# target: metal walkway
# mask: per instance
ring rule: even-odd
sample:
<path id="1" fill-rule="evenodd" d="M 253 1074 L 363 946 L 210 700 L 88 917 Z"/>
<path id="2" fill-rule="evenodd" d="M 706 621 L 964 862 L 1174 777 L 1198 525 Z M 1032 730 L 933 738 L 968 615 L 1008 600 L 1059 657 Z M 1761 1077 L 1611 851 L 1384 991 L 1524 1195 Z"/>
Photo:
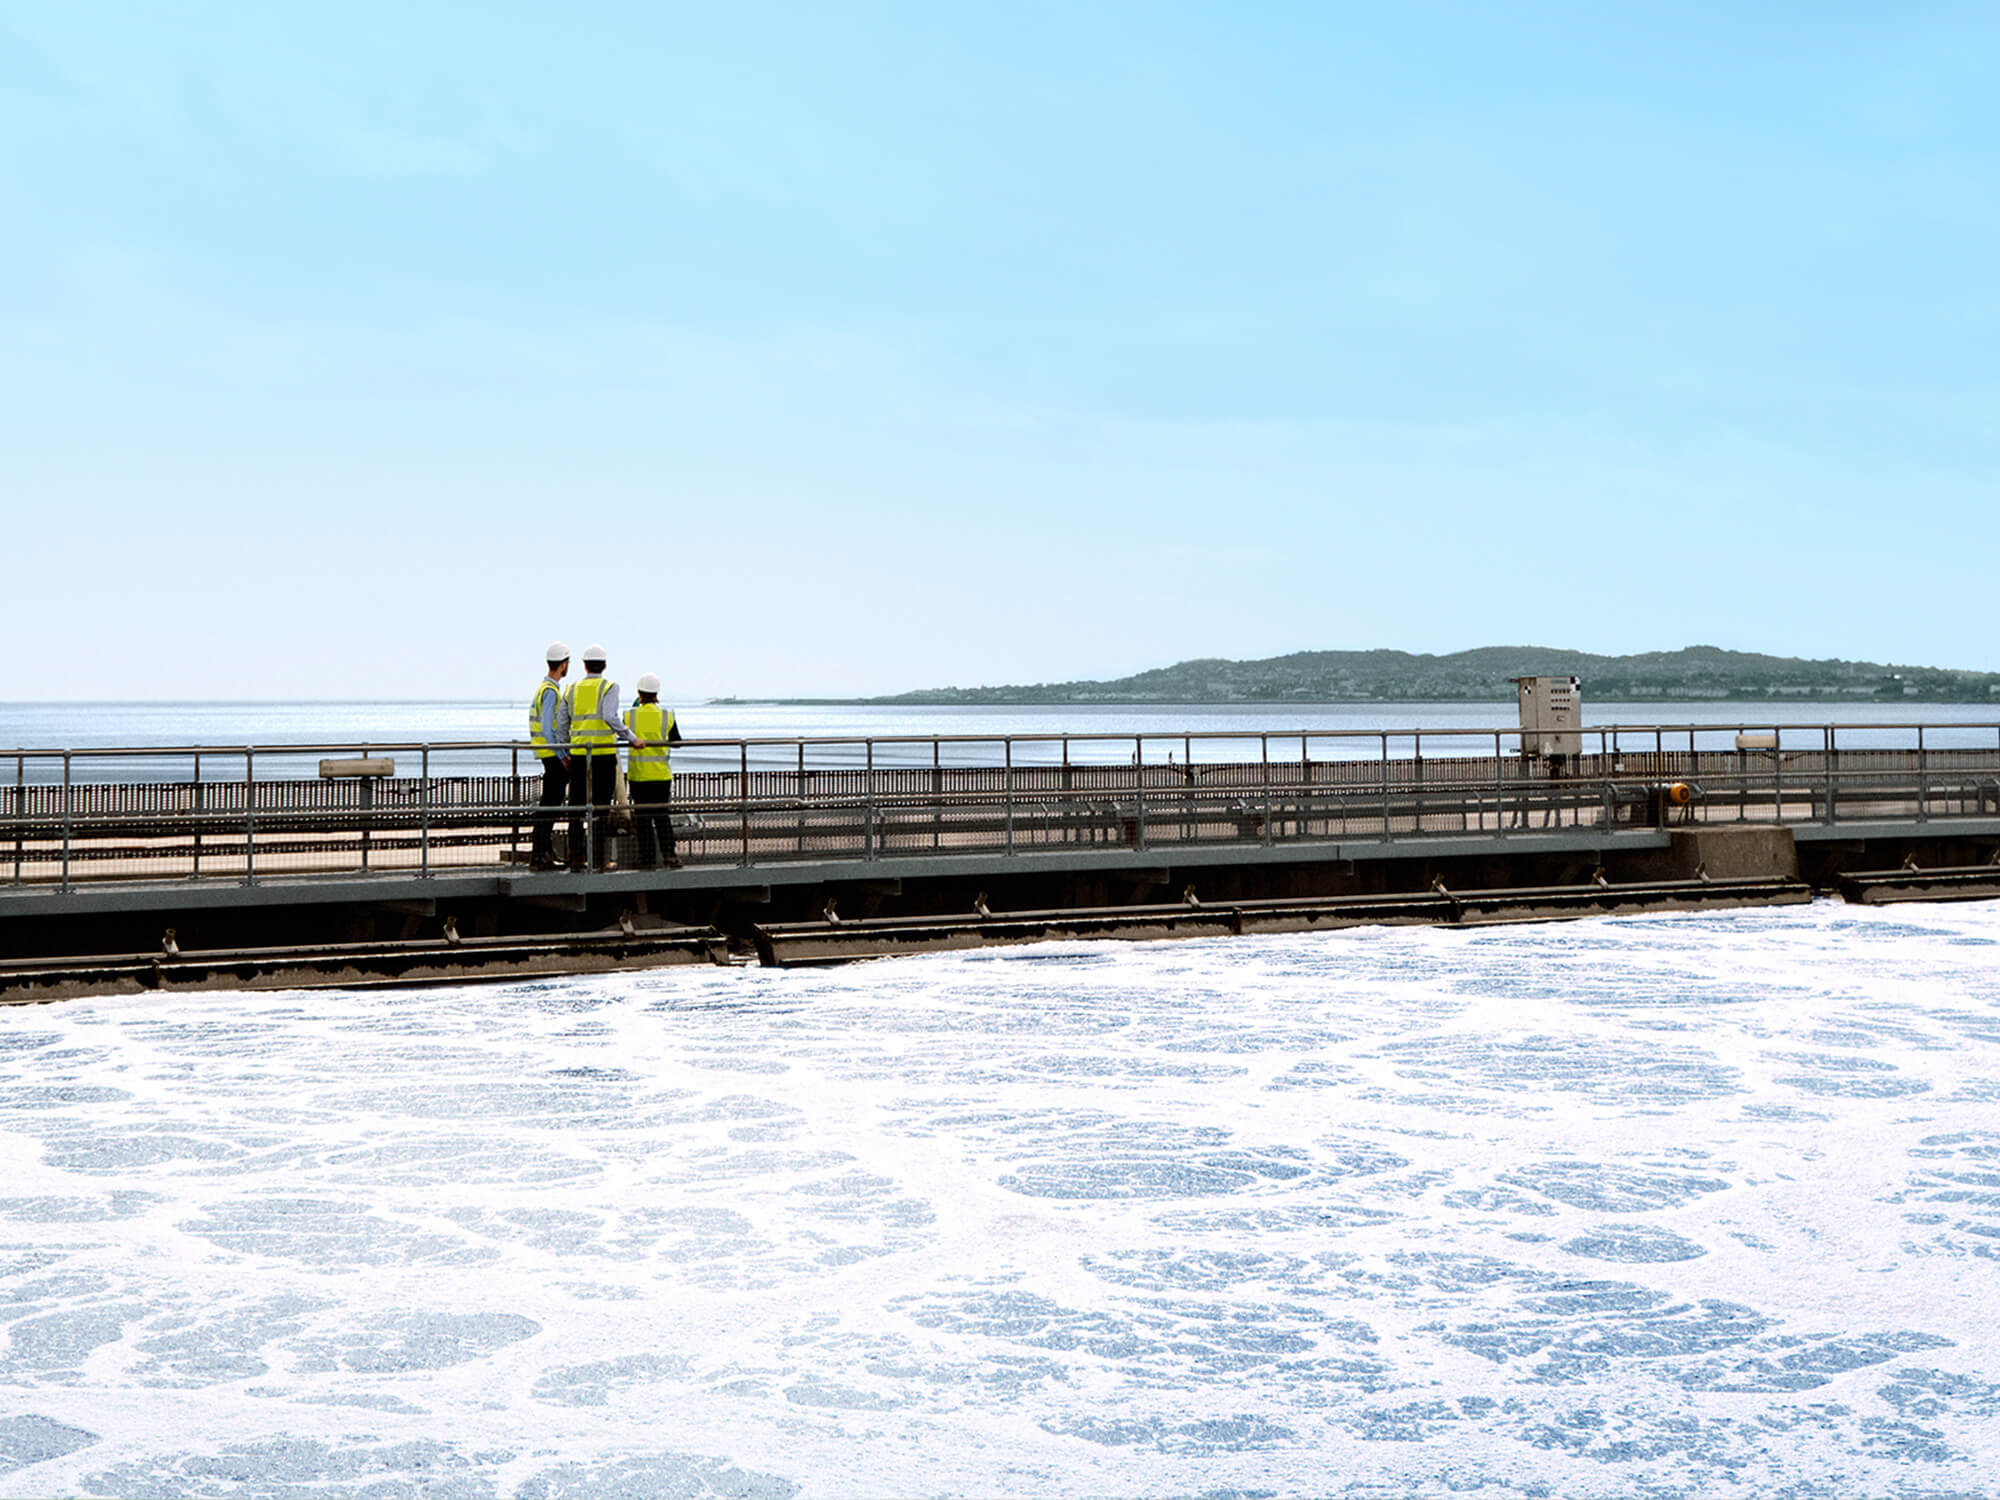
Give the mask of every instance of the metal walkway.
<path id="1" fill-rule="evenodd" d="M 2000 819 L 2000 726 L 1827 725 L 1736 731 L 1724 726 L 1624 726 L 1588 732 L 1598 746 L 1557 769 L 1519 756 L 1517 731 L 1041 736 L 981 740 L 699 741 L 677 748 L 673 803 L 681 870 L 634 873 L 635 841 L 613 833 L 606 852 L 593 847 L 602 825 L 585 820 L 583 856 L 609 852 L 624 877 L 671 886 L 738 882 L 804 866 L 898 867 L 1047 855 L 1081 867 L 1158 859 L 1187 864 L 1455 844 L 1623 837 L 1683 824 L 1762 823 L 1789 826 L 1802 838 L 1845 836 L 1860 828 L 1982 823 Z M 526 868 L 541 781 L 526 745 L 485 743 L 21 750 L 0 757 L 16 774 L 0 787 L 0 911 L 55 894 L 132 900 L 140 888 L 243 893 L 278 885 L 297 896 L 306 885 L 597 881 L 601 877 L 531 876 Z M 362 760 L 393 774 L 331 775 Z M 573 811 L 554 816 L 561 855 Z M 1733 737 L 1769 748 L 1713 748 Z"/>
<path id="2" fill-rule="evenodd" d="M 575 854 L 613 857 L 605 873 L 529 867 L 538 817 L 549 817 L 561 858 L 576 808 L 538 809 L 541 780 L 528 746 L 508 743 L 91 749 L 11 752 L 12 784 L 0 782 L 0 1002 L 183 989 L 454 982 L 697 962 L 809 963 L 1005 942 L 1316 930 L 1388 922 L 1472 923 L 1802 901 L 1835 888 L 1857 902 L 1964 899 L 2000 895 L 2000 725 L 1607 726 L 1590 751 L 1558 763 L 1522 756 L 1518 730 L 691 742 L 675 750 L 676 867 L 643 870 L 614 810 L 578 821 Z"/>

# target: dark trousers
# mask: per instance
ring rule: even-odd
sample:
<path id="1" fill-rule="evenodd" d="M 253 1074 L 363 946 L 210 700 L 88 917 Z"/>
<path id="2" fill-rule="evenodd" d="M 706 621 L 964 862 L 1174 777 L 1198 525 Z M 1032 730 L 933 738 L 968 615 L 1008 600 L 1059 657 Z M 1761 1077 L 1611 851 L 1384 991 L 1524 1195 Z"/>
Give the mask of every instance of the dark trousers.
<path id="1" fill-rule="evenodd" d="M 672 782 L 669 778 L 656 780 L 628 780 L 638 842 L 638 863 L 643 868 L 656 868 L 663 857 L 669 860 L 675 858 L 675 842 L 669 807 Z"/>
<path id="2" fill-rule="evenodd" d="M 558 757 L 540 761 L 543 780 L 531 841 L 531 861 L 535 863 L 550 863 L 553 859 L 553 834 L 558 815 L 549 809 L 559 808 L 564 803 L 569 771 Z"/>
<path id="3" fill-rule="evenodd" d="M 604 865 L 610 858 L 609 811 L 615 793 L 617 760 L 614 753 L 598 756 L 577 755 L 572 758 L 568 780 L 568 797 L 573 809 L 569 829 L 569 864 L 572 869 L 582 869 L 588 856 L 596 865 Z M 588 841 L 585 830 L 586 822 L 590 825 Z"/>

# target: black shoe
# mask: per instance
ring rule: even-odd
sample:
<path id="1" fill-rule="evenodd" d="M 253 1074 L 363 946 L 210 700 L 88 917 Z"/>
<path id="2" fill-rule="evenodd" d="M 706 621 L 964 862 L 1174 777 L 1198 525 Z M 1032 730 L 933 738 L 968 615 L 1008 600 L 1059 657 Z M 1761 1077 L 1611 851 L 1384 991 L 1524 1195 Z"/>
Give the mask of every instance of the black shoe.
<path id="1" fill-rule="evenodd" d="M 556 863 L 552 858 L 539 856 L 531 859 L 529 866 L 531 872 L 551 872 L 558 868 Z"/>
<path id="2" fill-rule="evenodd" d="M 663 862 L 663 867 L 669 869 L 677 869 L 682 868 L 682 862 L 679 857 L 672 855 L 668 855 Z"/>

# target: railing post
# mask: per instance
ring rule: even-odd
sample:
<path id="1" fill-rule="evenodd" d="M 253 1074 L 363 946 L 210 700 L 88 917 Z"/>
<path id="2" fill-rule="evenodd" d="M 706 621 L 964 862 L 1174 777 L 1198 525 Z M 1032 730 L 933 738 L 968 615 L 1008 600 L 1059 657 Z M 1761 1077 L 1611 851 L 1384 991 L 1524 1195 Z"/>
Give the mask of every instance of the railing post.
<path id="1" fill-rule="evenodd" d="M 63 755 L 62 808 L 62 848 L 60 874 L 60 889 L 67 892 L 70 883 L 72 800 L 72 754 L 66 750 Z"/>
<path id="2" fill-rule="evenodd" d="M 1388 769 L 1388 736 L 1385 732 L 1380 735 L 1380 752 L 1379 767 L 1382 825 L 1382 840 L 1386 843 L 1392 840 Z"/>
<path id="3" fill-rule="evenodd" d="M 1602 805 L 1600 813 L 1600 826 L 1609 832 L 1615 821 L 1615 806 L 1613 782 L 1613 761 L 1608 752 L 1608 741 L 1606 729 L 1599 727 L 1599 775 Z"/>
<path id="4" fill-rule="evenodd" d="M 360 844 L 360 866 L 364 874 L 370 870 L 372 857 L 372 827 L 375 804 L 374 790 L 375 777 L 361 777 L 357 789 L 357 805 L 361 813 Z M 365 743 L 360 748 L 362 758 L 368 758 L 371 747 Z"/>
<path id="5" fill-rule="evenodd" d="M 1316 802 L 1311 792 L 1313 778 L 1309 747 L 1308 736 L 1301 732 L 1300 739 L 1301 754 L 1300 767 L 1298 813 L 1295 831 L 1300 838 L 1312 838 L 1311 821 Z"/>
<path id="6" fill-rule="evenodd" d="M 510 827 L 510 849 L 518 855 L 520 836 L 520 811 L 522 792 L 519 770 L 519 746 L 510 746 L 510 767 L 511 785 L 509 802 L 514 814 Z"/>
<path id="7" fill-rule="evenodd" d="M 1927 752 L 1925 743 L 1923 726 L 1919 725 L 1917 729 L 1917 801 L 1916 820 L 1921 823 L 1928 820 L 1928 785 Z"/>
<path id="8" fill-rule="evenodd" d="M 1266 733 L 1260 737 L 1263 796 L 1262 843 L 1268 848 L 1273 842 L 1272 818 L 1273 812 L 1273 802 L 1271 790 L 1271 775 L 1269 737 Z"/>
<path id="9" fill-rule="evenodd" d="M 17 776 L 14 815 L 16 821 L 14 871 L 14 880 L 17 885 L 23 880 L 26 805 L 25 792 L 25 756 L 17 754 Z"/>
<path id="10" fill-rule="evenodd" d="M 1069 757 L 1069 739 L 1066 733 L 1060 737 L 1061 768 L 1056 800 L 1058 842 L 1069 843 L 1078 841 L 1080 834 L 1072 792 L 1073 780 Z"/>
<path id="11" fill-rule="evenodd" d="M 794 830 L 794 847 L 796 853 L 803 855 L 805 851 L 804 836 L 806 824 L 807 777 L 805 740 L 801 738 L 795 744 L 795 770 L 793 792 L 791 799 Z"/>
<path id="12" fill-rule="evenodd" d="M 1504 838 L 1506 834 L 1507 818 L 1505 787 L 1505 764 L 1503 752 L 1503 737 L 1500 731 L 1494 733 L 1495 813 L 1495 827 L 1496 837 Z"/>
<path id="13" fill-rule="evenodd" d="M 194 795 L 194 811 L 195 815 L 191 875 L 198 878 L 203 844 L 203 831 L 202 827 L 206 798 L 201 766 L 201 757 L 198 751 L 193 759 Z"/>
<path id="14" fill-rule="evenodd" d="M 864 741 L 865 824 L 864 833 L 864 858 L 870 861 L 876 859 L 876 815 L 874 770 L 873 759 L 874 741 L 871 736 Z"/>
<path id="15" fill-rule="evenodd" d="M 1136 806 L 1135 829 L 1135 848 L 1142 850 L 1147 847 L 1147 827 L 1145 790 L 1143 782 L 1143 736 L 1135 736 L 1134 785 Z"/>
<path id="16" fill-rule="evenodd" d="M 254 854 L 254 823 L 255 801 L 254 750 L 246 746 L 245 753 L 245 885 L 255 885 Z"/>
<path id="17" fill-rule="evenodd" d="M 1422 752 L 1422 741 L 1421 730 L 1413 733 L 1413 783 L 1414 787 L 1413 832 L 1420 835 L 1424 830 L 1425 800 L 1425 767 Z"/>
<path id="18" fill-rule="evenodd" d="M 1782 753 L 1782 728 L 1773 728 L 1773 752 L 1774 818 L 1781 826 L 1785 821 L 1783 802 L 1782 773 L 1783 764 Z"/>
<path id="19" fill-rule="evenodd" d="M 430 874 L 430 852 L 429 843 L 430 821 L 430 792 L 429 747 L 426 743 L 420 750 L 420 852 L 422 877 L 428 878 Z"/>
<path id="20" fill-rule="evenodd" d="M 596 781 L 589 749 L 580 753 L 572 746 L 572 756 L 579 759 L 583 769 L 582 785 L 583 791 L 580 807 L 582 828 L 584 832 L 584 870 L 593 874 L 598 872 L 600 852 L 597 846 L 600 833 L 600 818 L 595 801 Z M 615 755 L 617 741 L 614 734 L 612 742 Z M 608 819 L 609 807 L 604 810 L 603 818 Z M 574 866 L 575 858 L 573 850 L 570 863 Z"/>
<path id="21" fill-rule="evenodd" d="M 739 814 L 741 847 L 740 862 L 746 867 L 751 863 L 748 833 L 748 792 L 747 741 L 739 741 Z"/>
<path id="22" fill-rule="evenodd" d="M 1003 741 L 1004 791 L 1005 819 L 1005 852 L 1011 856 L 1015 851 L 1014 802 L 1014 776 L 1011 752 L 1011 737 L 1005 737 Z"/>

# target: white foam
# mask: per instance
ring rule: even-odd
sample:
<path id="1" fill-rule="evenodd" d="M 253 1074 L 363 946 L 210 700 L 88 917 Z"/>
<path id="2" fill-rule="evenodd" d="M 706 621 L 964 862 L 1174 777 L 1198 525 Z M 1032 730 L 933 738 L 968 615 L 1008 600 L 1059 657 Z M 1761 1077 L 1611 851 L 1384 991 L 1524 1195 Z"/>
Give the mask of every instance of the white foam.
<path id="1" fill-rule="evenodd" d="M 1462 931 L 1407 929 L 1153 945 L 1087 944 L 928 957 L 821 972 L 681 971 L 510 987 L 85 1002 L 0 1016 L 0 1495 L 75 1493 L 1028 1493 L 1498 1489 L 1592 1495 L 1823 1485 L 1874 1492 L 1975 1490 L 1999 1469 L 2000 905 L 1865 910 L 1825 903 L 1810 908 Z"/>

